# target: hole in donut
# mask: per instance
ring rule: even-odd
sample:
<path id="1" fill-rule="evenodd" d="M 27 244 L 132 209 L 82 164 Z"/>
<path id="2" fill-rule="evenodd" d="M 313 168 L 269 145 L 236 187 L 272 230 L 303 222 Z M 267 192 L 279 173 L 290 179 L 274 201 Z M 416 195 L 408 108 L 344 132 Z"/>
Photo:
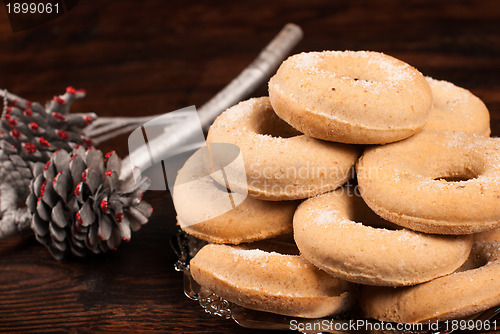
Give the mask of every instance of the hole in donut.
<path id="1" fill-rule="evenodd" d="M 477 269 L 484 266 L 489 262 L 487 258 L 480 252 L 478 252 L 477 246 L 476 246 L 471 253 L 468 258 L 455 272 L 463 272 L 469 270 Z"/>
<path id="2" fill-rule="evenodd" d="M 281 119 L 274 113 L 269 113 L 262 119 L 258 125 L 257 130 L 258 134 L 267 135 L 278 138 L 289 138 L 301 135 L 301 133 L 297 130 L 292 127 L 287 123 Z"/>
<path id="3" fill-rule="evenodd" d="M 399 230 L 404 229 L 397 225 L 387 221 L 373 212 L 364 201 L 361 197 L 354 197 L 355 205 L 352 205 L 347 213 L 348 217 L 347 218 L 353 221 L 361 223 L 364 225 L 369 226 L 375 228 L 381 228 L 391 230 Z"/>
<path id="4" fill-rule="evenodd" d="M 237 248 L 249 250 L 254 249 L 258 249 L 267 252 L 276 252 L 280 254 L 289 255 L 299 255 L 300 253 L 295 243 L 281 241 L 275 238 L 270 239 L 252 242 L 238 245 Z"/>
<path id="5" fill-rule="evenodd" d="M 466 181 L 477 178 L 479 175 L 479 173 L 476 173 L 474 170 L 470 169 L 466 169 L 466 170 L 459 172 L 454 172 L 450 171 L 450 172 L 438 177 L 434 178 L 434 180 L 450 182 L 457 182 Z"/>

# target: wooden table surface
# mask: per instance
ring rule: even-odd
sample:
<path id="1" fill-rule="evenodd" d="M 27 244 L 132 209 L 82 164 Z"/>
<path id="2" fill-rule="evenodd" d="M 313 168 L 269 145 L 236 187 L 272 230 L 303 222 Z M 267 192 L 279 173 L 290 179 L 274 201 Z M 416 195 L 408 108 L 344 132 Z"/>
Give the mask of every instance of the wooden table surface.
<path id="1" fill-rule="evenodd" d="M 99 1 L 81 1 L 68 13 L 36 27 L 12 33 L 5 9 L 0 9 L 0 86 L 31 100 L 43 102 L 62 92 L 69 85 L 87 89 L 87 97 L 73 105 L 73 112 L 91 111 L 103 116 L 158 114 L 191 105 L 200 106 L 240 72 L 287 22 L 294 22 L 303 28 L 305 37 L 293 52 L 330 49 L 373 50 L 384 52 L 410 63 L 426 75 L 450 81 L 469 89 L 483 100 L 491 112 L 492 135 L 500 136 L 500 6 L 497 0 L 423 1 L 296 0 L 288 1 L 162 1 L 103 0 Z M 174 270 L 175 257 L 168 242 L 174 232 L 175 216 L 169 192 L 151 191 L 144 197 L 156 208 L 150 222 L 127 243 L 114 252 L 98 257 L 57 261 L 29 234 L 0 241 L 0 332 L 95 332 L 226 333 L 253 333 L 257 331 L 240 328 L 231 321 L 205 314 L 197 303 L 183 297 L 182 274 Z M 125 135 L 99 146 L 105 151 L 115 149 L 123 156 L 128 155 Z M 262 85 L 253 95 L 266 95 L 266 86 Z"/>

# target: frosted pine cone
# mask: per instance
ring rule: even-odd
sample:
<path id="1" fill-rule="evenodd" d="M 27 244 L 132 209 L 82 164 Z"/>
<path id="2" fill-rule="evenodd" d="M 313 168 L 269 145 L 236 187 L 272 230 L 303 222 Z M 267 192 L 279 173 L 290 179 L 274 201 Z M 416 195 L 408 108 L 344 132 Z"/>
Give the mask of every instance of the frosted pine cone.
<path id="1" fill-rule="evenodd" d="M 32 177 L 30 163 L 39 161 L 46 162 L 54 151 L 61 148 L 68 151 L 78 144 L 83 145 L 90 145 L 89 141 L 82 135 L 82 128 L 92 122 L 96 117 L 95 113 L 79 114 L 70 114 L 69 109 L 74 100 L 86 96 L 84 91 L 68 87 L 65 94 L 55 97 L 44 107 L 39 103 L 22 99 L 5 92 L 4 108 L 0 122 L 0 148 L 3 152 L 0 156 L 0 180 L 9 184 L 15 189 L 20 201 L 24 201 L 28 192 L 28 187 Z"/>
<path id="2" fill-rule="evenodd" d="M 91 253 L 99 254 L 115 248 L 123 241 L 130 241 L 131 232 L 140 229 L 147 221 L 152 211 L 151 206 L 142 200 L 142 194 L 149 186 L 149 179 L 142 178 L 136 182 L 131 174 L 123 181 L 118 178 L 121 167 L 121 160 L 114 151 L 103 156 L 102 152 L 94 148 L 86 150 L 82 147 L 78 147 L 69 153 L 63 150 L 57 151 L 46 164 L 37 163 L 33 170 L 34 175 L 27 201 L 27 205 L 32 215 L 31 226 L 38 240 L 45 245 L 56 259 L 61 259 L 67 252 L 81 257 Z"/>

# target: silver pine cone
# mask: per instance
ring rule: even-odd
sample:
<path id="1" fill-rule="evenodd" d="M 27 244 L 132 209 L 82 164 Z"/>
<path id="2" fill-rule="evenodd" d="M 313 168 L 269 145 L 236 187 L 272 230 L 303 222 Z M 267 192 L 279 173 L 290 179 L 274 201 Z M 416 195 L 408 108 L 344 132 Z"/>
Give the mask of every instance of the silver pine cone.
<path id="1" fill-rule="evenodd" d="M 90 146 L 90 141 L 82 135 L 82 128 L 92 122 L 97 116 L 93 113 L 69 113 L 73 101 L 86 96 L 84 91 L 68 87 L 65 93 L 55 97 L 44 106 L 37 102 L 31 102 L 6 92 L 4 94 L 4 106 L 0 122 L 0 178 L 2 182 L 11 185 L 16 192 L 19 200 L 25 201 L 28 191 L 28 187 L 32 178 L 31 163 L 39 161 L 46 162 L 57 149 L 63 149 L 69 151 L 76 145 Z"/>
<path id="2" fill-rule="evenodd" d="M 124 181 L 118 178 L 121 168 L 121 160 L 114 151 L 104 155 L 99 149 L 78 147 L 69 153 L 64 150 L 58 150 L 46 164 L 36 163 L 33 169 L 34 176 L 26 203 L 32 215 L 31 226 L 38 241 L 45 245 L 55 259 L 61 259 L 68 253 L 81 257 L 91 253 L 98 254 L 116 248 L 123 241 L 130 241 L 131 232 L 139 230 L 147 221 L 152 212 L 151 206 L 142 200 L 142 194 L 149 186 L 149 179 L 145 178 L 136 181 L 131 174 Z"/>

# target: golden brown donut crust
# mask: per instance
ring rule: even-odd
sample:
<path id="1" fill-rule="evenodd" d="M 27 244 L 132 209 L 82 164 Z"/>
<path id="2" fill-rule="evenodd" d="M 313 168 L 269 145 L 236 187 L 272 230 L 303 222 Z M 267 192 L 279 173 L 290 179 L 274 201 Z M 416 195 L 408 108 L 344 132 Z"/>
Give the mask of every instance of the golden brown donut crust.
<path id="1" fill-rule="evenodd" d="M 330 276 L 299 256 L 282 254 L 255 249 L 251 249 L 235 246 L 210 244 L 203 247 L 190 262 L 190 271 L 195 281 L 216 294 L 236 304 L 250 309 L 306 318 L 318 318 L 344 311 L 352 304 L 351 287 L 349 283 Z"/>
<path id="2" fill-rule="evenodd" d="M 495 229 L 495 230 L 478 233 L 474 235 L 474 240 L 477 241 L 488 242 L 492 242 L 496 241 L 500 242 L 500 229 Z"/>
<path id="3" fill-rule="evenodd" d="M 269 202 L 255 199 L 248 197 L 240 199 L 241 203 L 236 203 L 235 207 L 224 213 L 227 209 L 228 195 L 228 190 L 220 186 L 208 175 L 202 162 L 203 148 L 192 155 L 180 170 L 174 186 L 173 199 L 180 227 L 186 232 L 198 238 L 211 242 L 236 244 L 269 238 L 289 233 L 292 229 L 292 222 L 294 211 L 299 203 L 295 201 Z M 232 194 L 234 202 L 238 195 Z"/>
<path id="4" fill-rule="evenodd" d="M 418 70 L 395 58 L 381 53 L 364 51 L 325 51 L 296 54 L 285 60 L 269 82 L 269 94 L 272 105 L 278 115 L 295 128 L 312 137 L 330 141 L 359 144 L 379 144 L 397 141 L 411 136 L 423 127 L 428 117 L 432 104 L 431 90 L 424 77 Z"/>
<path id="5" fill-rule="evenodd" d="M 352 177 L 351 169 L 360 154 L 360 148 L 352 145 L 325 142 L 300 134 L 276 116 L 267 97 L 261 97 L 248 100 L 228 109 L 217 118 L 210 129 L 207 139 L 207 144 L 222 143 L 236 144 L 240 149 L 244 160 L 247 184 L 232 183 L 231 190 L 239 192 L 248 190 L 249 195 L 259 199 L 272 201 L 302 199 L 333 190 L 343 184 Z M 225 172 L 232 180 L 242 179 L 237 174 L 242 171 L 228 167 Z M 225 184 L 223 180 L 214 175 L 215 180 L 221 184 Z"/>
<path id="6" fill-rule="evenodd" d="M 459 132 L 449 132 L 433 130 L 425 130 L 403 141 L 382 146 L 367 148 L 357 164 L 357 174 L 361 195 L 372 210 L 385 219 L 399 225 L 422 232 L 442 234 L 468 234 L 495 229 L 500 226 L 500 139 L 467 134 Z"/>
<path id="7" fill-rule="evenodd" d="M 429 282 L 414 286 L 401 288 L 363 287 L 360 303 L 366 317 L 386 321 L 405 323 L 427 322 L 442 320 L 462 318 L 488 309 L 500 303 L 500 282 L 498 278 L 500 274 L 500 242 L 479 242 L 474 245 L 471 258 L 478 268 L 454 273 Z"/>
<path id="8" fill-rule="evenodd" d="M 432 108 L 427 122 L 423 129 L 451 131 L 460 131 L 484 136 L 488 137 L 491 133 L 489 112 L 485 104 L 476 96 L 466 89 L 457 86 L 449 82 L 426 77 L 427 82 L 431 88 L 433 100 Z"/>
<path id="9" fill-rule="evenodd" d="M 412 285 L 428 281 L 451 273 L 463 264 L 470 253 L 472 237 L 468 236 L 441 236 L 424 234 L 405 229 L 391 230 L 384 228 L 376 228 L 371 226 L 386 226 L 391 224 L 382 220 L 366 206 L 361 197 L 355 195 L 352 187 L 341 187 L 335 191 L 306 200 L 298 208 L 294 216 L 294 238 L 302 256 L 320 268 L 339 278 L 356 283 L 383 286 L 397 286 Z"/>

